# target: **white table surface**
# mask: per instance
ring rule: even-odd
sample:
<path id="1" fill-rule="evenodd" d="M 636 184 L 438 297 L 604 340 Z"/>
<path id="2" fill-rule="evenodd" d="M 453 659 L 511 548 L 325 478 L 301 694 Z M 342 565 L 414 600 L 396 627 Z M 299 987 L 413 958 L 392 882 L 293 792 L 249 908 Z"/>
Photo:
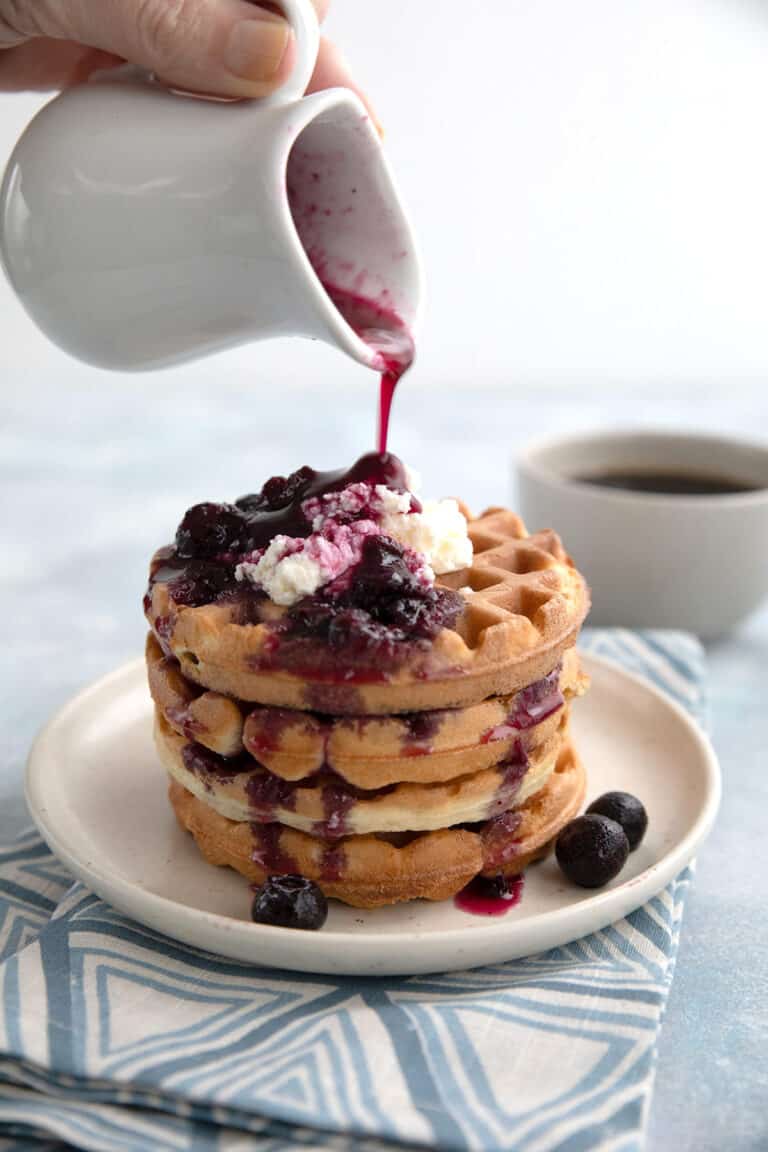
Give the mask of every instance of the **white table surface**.
<path id="1" fill-rule="evenodd" d="M 3 643 L 0 647 L 0 701 L 5 722 L 0 737 L 0 835 L 9 835 L 27 823 L 21 791 L 23 764 L 32 735 L 50 713 L 85 683 L 140 652 L 144 631 L 141 602 L 148 556 L 170 536 L 183 509 L 200 499 L 228 499 L 258 487 L 267 476 L 308 463 L 321 467 L 348 463 L 373 443 L 374 383 L 366 374 L 336 390 L 269 389 L 232 382 L 226 356 L 193 373 L 183 388 L 179 376 L 125 379 L 85 373 L 82 385 L 69 364 L 66 389 L 53 379 L 6 378 L 0 387 L 1 585 L 4 609 Z M 753 1152 L 768 1147 L 766 1044 L 768 967 L 768 852 L 765 825 L 768 715 L 763 696 L 768 640 L 768 613 L 763 612 L 734 637 L 709 649 L 713 733 L 724 771 L 724 803 L 717 828 L 703 852 L 686 908 L 681 950 L 660 1046 L 648 1147 L 651 1152 Z M 756 385 L 665 386 L 529 388 L 511 384 L 500 390 L 422 388 L 405 384 L 395 412 L 391 447 L 422 472 L 429 494 L 460 494 L 475 508 L 512 499 L 511 462 L 520 446 L 533 436 L 605 424 L 681 424 L 754 433 L 767 425 L 768 398 Z M 259 378 L 259 350 L 254 350 L 254 382 Z"/>

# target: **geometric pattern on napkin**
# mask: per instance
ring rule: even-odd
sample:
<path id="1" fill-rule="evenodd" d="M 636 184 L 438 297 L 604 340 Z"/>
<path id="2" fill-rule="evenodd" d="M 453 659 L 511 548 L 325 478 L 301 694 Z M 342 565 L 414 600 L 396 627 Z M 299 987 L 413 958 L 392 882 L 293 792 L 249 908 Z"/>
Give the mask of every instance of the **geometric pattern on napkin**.
<path id="1" fill-rule="evenodd" d="M 28 830 L 8 845 L 0 847 L 0 961 L 18 952 L 36 938 L 51 917 L 64 894 L 72 884 L 72 879 L 40 838 L 36 830 Z"/>
<path id="2" fill-rule="evenodd" d="M 0 968 L 0 1130 L 21 1144 L 37 1136 L 99 1151 L 196 1148 L 217 1150 L 378 1149 L 393 1146 L 450 1149 L 518 1149 L 533 1152 L 637 1152 L 651 1088 L 656 1039 L 674 964 L 688 870 L 648 905 L 604 931 L 543 955 L 472 971 L 424 977 L 355 979 L 283 973 L 216 958 L 128 921 L 77 883 L 63 896 L 68 879 L 34 834 L 27 834 L 0 855 L 0 943 L 8 957 Z M 698 716 L 702 710 L 702 649 L 690 636 L 612 632 L 588 633 L 584 646 L 648 676 Z"/>

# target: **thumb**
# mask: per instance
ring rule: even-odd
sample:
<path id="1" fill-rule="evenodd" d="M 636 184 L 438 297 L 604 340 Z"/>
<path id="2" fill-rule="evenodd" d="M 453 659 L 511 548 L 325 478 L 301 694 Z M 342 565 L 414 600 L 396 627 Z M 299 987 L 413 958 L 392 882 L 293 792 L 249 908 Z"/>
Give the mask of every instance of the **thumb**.
<path id="1" fill-rule="evenodd" d="M 11 45 L 34 37 L 50 37 L 77 42 L 118 56 L 156 73 L 167 84 L 197 92 L 230 97 L 262 97 L 278 87 L 289 75 L 294 56 L 292 31 L 284 18 L 244 0 L 0 0 L 0 44 Z"/>

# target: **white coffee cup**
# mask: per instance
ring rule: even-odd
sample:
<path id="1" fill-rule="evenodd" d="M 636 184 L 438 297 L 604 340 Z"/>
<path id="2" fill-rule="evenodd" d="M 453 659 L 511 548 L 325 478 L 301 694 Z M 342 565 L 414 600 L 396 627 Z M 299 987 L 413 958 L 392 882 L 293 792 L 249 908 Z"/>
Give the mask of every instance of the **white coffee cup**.
<path id="1" fill-rule="evenodd" d="M 315 63 L 320 36 L 311 0 L 279 0 L 296 35 L 296 63 L 289 81 L 268 100 L 235 102 L 213 101 L 171 92 L 137 69 L 120 69 L 59 95 L 35 117 L 15 147 L 0 190 L 0 253 L 9 280 L 32 318 L 49 338 L 72 355 L 99 366 L 133 371 L 170 365 L 243 343 L 276 336 L 297 335 L 328 341 L 370 367 L 378 358 L 329 298 L 321 281 L 385 306 L 413 331 L 419 319 L 422 276 L 413 236 L 377 135 L 358 96 L 343 88 L 302 97 Z"/>
<path id="2" fill-rule="evenodd" d="M 710 639 L 728 633 L 768 597 L 768 445 L 702 433 L 641 431 L 606 432 L 552 439 L 529 447 L 518 462 L 519 508 L 529 528 L 555 527 L 592 587 L 593 602 L 590 623 L 621 626 L 683 628 Z M 660 473 L 725 478 L 755 490 L 715 495 L 676 495 L 621 490 L 584 482 L 584 478 L 617 473 Z"/>

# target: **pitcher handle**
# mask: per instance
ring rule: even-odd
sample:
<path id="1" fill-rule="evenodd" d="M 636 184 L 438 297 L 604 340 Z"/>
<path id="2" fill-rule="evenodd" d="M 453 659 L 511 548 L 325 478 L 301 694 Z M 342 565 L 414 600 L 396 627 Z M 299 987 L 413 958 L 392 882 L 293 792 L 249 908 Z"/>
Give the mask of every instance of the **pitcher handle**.
<path id="1" fill-rule="evenodd" d="M 275 92 L 259 102 L 263 104 L 283 104 L 298 100 L 303 96 L 314 71 L 320 44 L 320 29 L 316 11 L 311 0 L 276 0 L 282 10 L 294 33 L 296 46 L 295 54 L 296 58 L 291 74 L 282 86 Z"/>

